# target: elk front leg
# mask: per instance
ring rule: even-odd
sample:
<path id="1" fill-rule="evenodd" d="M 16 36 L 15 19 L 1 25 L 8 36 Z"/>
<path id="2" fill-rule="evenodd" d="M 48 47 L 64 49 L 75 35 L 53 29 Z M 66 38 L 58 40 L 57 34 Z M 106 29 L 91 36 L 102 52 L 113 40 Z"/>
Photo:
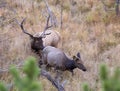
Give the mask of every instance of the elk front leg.
<path id="1" fill-rule="evenodd" d="M 55 69 L 56 73 L 55 79 L 58 81 L 61 81 L 62 79 L 62 71 L 57 69 Z"/>
<path id="2" fill-rule="evenodd" d="M 71 75 L 74 76 L 74 71 L 72 70 L 69 71 L 73 74 Z"/>

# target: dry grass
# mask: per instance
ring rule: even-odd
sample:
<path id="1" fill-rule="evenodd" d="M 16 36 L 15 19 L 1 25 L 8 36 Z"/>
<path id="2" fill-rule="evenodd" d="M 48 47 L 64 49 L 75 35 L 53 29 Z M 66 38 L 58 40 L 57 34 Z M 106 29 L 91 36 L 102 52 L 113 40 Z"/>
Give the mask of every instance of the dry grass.
<path id="1" fill-rule="evenodd" d="M 82 86 L 83 82 L 88 82 L 91 88 L 95 91 L 101 91 L 98 74 L 99 76 L 99 66 L 102 62 L 108 65 L 112 71 L 115 67 L 120 65 L 119 59 L 120 45 L 119 47 L 120 41 L 120 28 L 119 24 L 120 22 L 120 18 L 115 15 L 114 11 L 112 12 L 103 12 L 103 7 L 101 2 L 97 0 L 86 0 L 84 3 L 83 0 L 77 0 L 78 4 L 77 5 L 78 7 L 77 14 L 73 17 L 70 16 L 70 7 L 68 1 L 65 5 L 63 15 L 63 29 L 56 28 L 60 33 L 62 37 L 62 50 L 71 57 L 77 53 L 78 52 L 80 52 L 85 65 L 88 69 L 87 72 L 83 72 L 77 69 L 75 69 L 75 76 L 74 74 L 73 78 L 69 72 L 64 72 L 64 79 L 67 79 L 68 81 L 65 86 L 66 91 L 82 91 Z M 38 56 L 33 53 L 30 49 L 29 38 L 27 35 L 23 34 L 19 27 L 12 19 L 16 18 L 20 21 L 21 21 L 23 17 L 27 17 L 26 24 L 25 22 L 25 27 L 29 32 L 33 34 L 36 32 L 42 31 L 45 25 L 45 6 L 43 2 L 37 2 L 40 0 L 6 0 L 8 4 L 7 3 L 7 8 L 0 8 L 0 68 L 5 69 L 3 68 L 7 68 L 12 64 L 16 64 L 16 65 L 22 62 L 29 56 L 34 56 L 38 58 Z M 57 91 L 46 79 L 42 78 L 40 78 L 43 84 L 43 91 L 53 91 L 53 90 Z M 11 81 L 11 76 L 7 72 L 3 74 L 0 74 L 0 80 L 5 81 L 3 82 L 10 83 Z M 54 11 L 57 18 L 59 20 L 60 16 L 59 9 L 60 11 L 59 7 L 51 6 L 54 5 L 53 0 L 51 0 L 50 4 L 53 11 Z M 16 11 L 16 15 L 15 13 L 14 15 L 13 10 L 9 9 L 12 8 Z M 105 0 L 108 1 L 110 0 Z M 111 2 L 110 5 L 112 4 Z"/>

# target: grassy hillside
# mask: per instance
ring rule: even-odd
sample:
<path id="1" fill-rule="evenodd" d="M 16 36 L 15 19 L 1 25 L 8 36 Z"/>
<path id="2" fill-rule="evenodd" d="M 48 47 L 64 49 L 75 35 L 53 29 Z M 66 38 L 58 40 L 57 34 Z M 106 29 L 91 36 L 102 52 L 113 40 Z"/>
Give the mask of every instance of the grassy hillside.
<path id="1" fill-rule="evenodd" d="M 68 1 L 70 0 L 62 0 L 63 4 L 63 28 L 61 29 L 59 28 L 60 24 L 60 6 L 58 2 L 54 2 L 58 0 L 49 0 L 49 3 L 50 7 L 56 16 L 58 23 L 59 26 L 56 28 L 51 28 L 54 30 L 60 32 L 62 39 L 62 45 L 60 48 L 67 54 L 71 57 L 77 53 L 78 52 L 80 52 L 84 63 L 87 68 L 87 72 L 83 72 L 77 69 L 75 69 L 75 76 L 74 74 L 73 78 L 69 72 L 65 72 L 64 75 L 64 79 L 67 79 L 68 81 L 65 86 L 66 91 L 82 91 L 82 87 L 83 82 L 87 82 L 94 91 L 101 91 L 101 87 L 100 85 L 96 86 L 97 82 L 99 85 L 99 81 L 98 74 L 99 64 L 104 63 L 108 65 L 111 71 L 112 72 L 116 66 L 120 67 L 120 58 L 119 60 L 120 54 L 120 20 L 120 16 L 116 16 L 115 7 L 115 0 L 104 0 L 105 5 L 106 3 L 107 10 L 108 11 L 106 11 L 103 3 L 99 0 L 76 0 L 76 4 L 72 4 Z M 27 18 L 25 24 L 25 29 L 31 33 L 33 34 L 37 32 L 43 31 L 44 27 L 45 27 L 46 19 L 45 14 L 47 16 L 45 3 L 41 0 L 0 0 L 0 69 L 8 69 L 11 64 L 20 65 L 27 57 L 32 56 L 39 58 L 38 56 L 31 51 L 29 42 L 30 42 L 29 36 L 28 36 L 22 32 L 20 28 L 16 23 L 14 20 L 16 19 L 20 21 L 25 17 Z M 39 79 L 42 80 L 43 90 L 44 91 L 52 91 L 56 89 L 46 80 L 47 79 L 42 78 Z M 6 83 L 11 83 L 11 77 L 8 72 L 5 71 L 4 73 L 0 73 L 0 80 L 5 82 Z"/>

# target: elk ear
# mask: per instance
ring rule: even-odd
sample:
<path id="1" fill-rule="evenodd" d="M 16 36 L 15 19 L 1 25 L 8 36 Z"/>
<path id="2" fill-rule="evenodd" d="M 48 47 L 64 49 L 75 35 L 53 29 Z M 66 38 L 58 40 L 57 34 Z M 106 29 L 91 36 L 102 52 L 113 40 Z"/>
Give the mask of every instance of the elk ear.
<path id="1" fill-rule="evenodd" d="M 77 62 L 78 60 L 79 59 L 75 56 L 73 56 L 73 60 Z"/>
<path id="2" fill-rule="evenodd" d="M 77 56 L 79 58 L 81 58 L 80 53 L 78 51 Z"/>

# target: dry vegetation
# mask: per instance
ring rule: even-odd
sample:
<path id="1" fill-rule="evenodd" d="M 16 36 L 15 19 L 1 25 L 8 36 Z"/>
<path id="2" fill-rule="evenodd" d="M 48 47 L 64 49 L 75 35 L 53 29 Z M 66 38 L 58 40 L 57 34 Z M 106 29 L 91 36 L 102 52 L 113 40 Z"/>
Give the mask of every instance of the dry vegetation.
<path id="1" fill-rule="evenodd" d="M 84 62 L 87 68 L 87 72 L 83 72 L 77 69 L 75 69 L 75 76 L 74 74 L 73 78 L 69 72 L 65 72 L 64 75 L 64 79 L 67 79 L 68 81 L 65 86 L 66 91 L 82 91 L 82 86 L 83 82 L 87 82 L 94 91 L 101 91 L 98 75 L 99 75 L 99 66 L 102 62 L 108 65 L 111 71 L 113 71 L 116 66 L 120 67 L 120 58 L 119 60 L 120 54 L 120 16 L 116 16 L 114 9 L 114 1 L 116 0 L 105 0 L 105 2 L 107 6 L 110 11 L 105 11 L 103 5 L 100 0 L 76 0 L 77 3 L 73 11 L 75 12 L 69 11 L 72 10 L 70 5 L 69 0 L 65 0 L 63 4 L 63 27 L 62 29 L 58 28 L 55 28 L 55 30 L 59 31 L 62 37 L 62 45 L 61 49 L 65 52 L 72 57 L 74 55 L 79 51 Z M 24 34 L 14 20 L 14 19 L 18 19 L 21 22 L 22 18 L 27 17 L 26 23 L 25 24 L 25 28 L 30 32 L 33 34 L 37 32 L 42 31 L 45 25 L 45 17 L 46 13 L 45 8 L 45 3 L 40 0 L 0 0 L 0 6 L 5 4 L 5 7 L 0 7 L 0 69 L 7 69 L 12 64 L 18 65 L 29 56 L 34 56 L 38 58 L 35 54 L 31 51 L 29 41 L 30 41 L 28 36 Z M 49 0 L 50 1 L 49 3 L 58 20 L 59 23 L 60 20 L 60 7 L 59 5 L 55 5 L 55 0 Z M 43 87 L 43 91 L 55 91 L 55 89 L 46 79 L 40 78 L 42 82 Z M 0 73 L 0 80 L 5 82 L 6 83 L 11 83 L 11 78 L 8 71 L 3 73 Z M 71 12 L 75 14 L 71 16 Z"/>

